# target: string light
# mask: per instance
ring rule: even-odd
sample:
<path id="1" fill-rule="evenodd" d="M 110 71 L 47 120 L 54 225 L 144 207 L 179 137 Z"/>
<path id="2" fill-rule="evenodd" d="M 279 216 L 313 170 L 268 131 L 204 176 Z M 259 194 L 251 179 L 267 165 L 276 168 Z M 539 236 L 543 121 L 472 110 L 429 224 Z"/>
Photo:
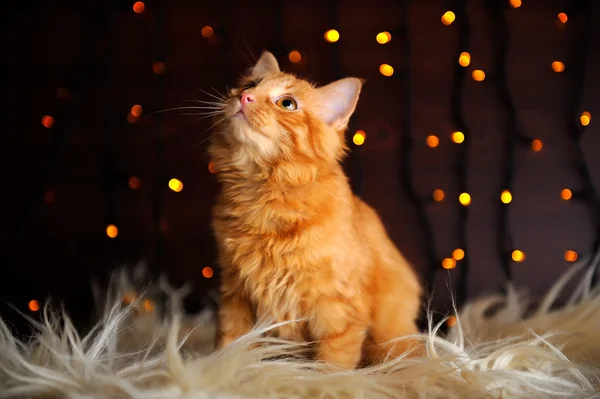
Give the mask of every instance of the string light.
<path id="1" fill-rule="evenodd" d="M 467 67 L 470 63 L 471 57 L 469 53 L 467 52 L 462 52 L 459 57 L 459 64 L 464 67 Z"/>
<path id="2" fill-rule="evenodd" d="M 212 268 L 208 266 L 206 267 L 204 267 L 202 271 L 202 275 L 206 278 L 212 278 L 214 274 L 214 272 Z"/>
<path id="3" fill-rule="evenodd" d="M 207 25 L 208 26 L 204 26 L 201 30 L 201 33 L 202 37 L 207 38 L 213 37 L 214 31 L 212 27 Z"/>
<path id="4" fill-rule="evenodd" d="M 451 135 L 451 140 L 455 143 L 459 144 L 464 142 L 465 137 L 463 133 L 459 131 L 455 132 L 454 131 Z"/>
<path id="5" fill-rule="evenodd" d="M 566 13 L 562 12 L 558 14 L 558 20 L 562 23 L 564 24 L 567 23 L 568 19 L 568 17 Z"/>
<path id="6" fill-rule="evenodd" d="M 437 136 L 433 135 L 428 135 L 426 138 L 426 142 L 429 147 L 434 148 L 438 146 L 439 144 L 439 139 Z"/>
<path id="7" fill-rule="evenodd" d="M 434 200 L 434 201 L 439 202 L 443 201 L 443 200 L 445 197 L 444 191 L 440 189 L 436 189 L 435 191 L 434 189 L 432 196 Z"/>
<path id="8" fill-rule="evenodd" d="M 216 165 L 211 160 L 208 165 L 208 169 L 211 174 L 216 174 L 217 172 Z"/>
<path id="9" fill-rule="evenodd" d="M 145 5 L 142 1 L 138 1 L 133 4 L 133 10 L 134 12 L 139 14 L 145 11 Z"/>
<path id="10" fill-rule="evenodd" d="M 133 116 L 138 117 L 142 114 L 143 109 L 141 105 L 137 105 L 137 104 L 133 106 L 132 107 L 130 111 Z"/>
<path id="11" fill-rule="evenodd" d="M 559 73 L 564 72 L 565 68 L 565 66 L 563 62 L 559 61 L 553 61 L 551 65 L 553 71 Z"/>
<path id="12" fill-rule="evenodd" d="M 183 188 L 183 183 L 179 180 L 175 178 L 173 178 L 169 180 L 168 185 L 171 190 L 175 192 L 181 192 Z"/>
<path id="13" fill-rule="evenodd" d="M 392 37 L 390 33 L 386 31 L 377 33 L 376 40 L 379 44 L 385 44 L 391 41 Z"/>
<path id="14" fill-rule="evenodd" d="M 453 23 L 455 19 L 455 15 L 454 12 L 450 11 L 446 11 L 442 16 L 441 19 L 442 23 L 447 26 Z"/>
<path id="15" fill-rule="evenodd" d="M 116 238 L 118 235 L 119 231 L 117 227 L 113 224 L 109 224 L 106 228 L 106 235 L 110 238 Z"/>
<path id="16" fill-rule="evenodd" d="M 46 115 L 42 117 L 42 125 L 47 128 L 49 129 L 53 127 L 55 122 L 54 118 L 53 117 L 49 115 Z"/>
<path id="17" fill-rule="evenodd" d="M 471 201 L 471 195 L 465 192 L 466 193 L 461 193 L 459 196 L 459 201 L 463 206 L 467 206 L 470 205 Z"/>
<path id="18" fill-rule="evenodd" d="M 326 31 L 324 35 L 325 40 L 330 43 L 332 43 L 336 42 L 340 39 L 340 35 L 338 31 L 334 29 L 329 29 L 331 30 Z"/>
<path id="19" fill-rule="evenodd" d="M 358 146 L 363 145 L 366 139 L 366 134 L 363 130 L 359 130 L 354 134 L 353 139 L 353 143 Z"/>
<path id="20" fill-rule="evenodd" d="M 445 269 L 450 270 L 455 268 L 456 266 L 456 260 L 452 258 L 444 258 L 442 262 L 442 267 Z"/>
<path id="21" fill-rule="evenodd" d="M 521 0 L 510 0 L 510 4 L 513 8 L 517 8 L 521 7 L 522 3 Z"/>
<path id="22" fill-rule="evenodd" d="M 133 176 L 128 179 L 128 185 L 131 189 L 136 190 L 140 188 L 141 187 L 141 183 L 140 179 L 135 176 Z"/>
<path id="23" fill-rule="evenodd" d="M 452 258 L 456 260 L 457 261 L 464 259 L 465 255 L 465 254 L 464 250 L 460 248 L 456 248 L 452 253 Z"/>
<path id="24" fill-rule="evenodd" d="M 512 260 L 519 263 L 524 261 L 525 259 L 525 254 L 523 251 L 519 250 L 514 250 L 511 255 Z"/>
<path id="25" fill-rule="evenodd" d="M 299 63 L 302 59 L 301 53 L 296 50 L 292 50 L 288 55 L 289 60 L 293 63 Z"/>
<path id="26" fill-rule="evenodd" d="M 501 202 L 505 204 L 509 204 L 512 200 L 512 195 L 510 191 L 508 190 L 503 190 L 500 196 Z"/>
<path id="27" fill-rule="evenodd" d="M 537 139 L 535 139 L 531 141 L 531 149 L 535 152 L 540 152 L 543 147 L 541 140 Z"/>
<path id="28" fill-rule="evenodd" d="M 568 262 L 575 262 L 578 258 L 578 253 L 575 251 L 571 250 L 567 250 L 564 254 L 564 260 Z"/>
<path id="29" fill-rule="evenodd" d="M 580 122 L 582 126 L 588 126 L 591 121 L 591 113 L 587 111 L 586 111 L 582 113 L 580 117 Z"/>
<path id="30" fill-rule="evenodd" d="M 569 189 L 563 189 L 561 192 L 561 198 L 566 201 L 571 199 L 573 194 L 572 195 L 572 191 Z"/>
<path id="31" fill-rule="evenodd" d="M 30 300 L 28 304 L 28 307 L 30 311 L 35 312 L 39 311 L 40 307 L 39 302 L 36 300 Z"/>
<path id="32" fill-rule="evenodd" d="M 379 68 L 379 72 L 383 75 L 387 77 L 388 77 L 392 76 L 394 72 L 394 68 L 391 65 L 387 64 L 381 64 Z"/>
<path id="33" fill-rule="evenodd" d="M 485 78 L 485 73 L 483 70 L 477 69 L 472 72 L 472 78 L 476 81 L 480 82 L 484 80 Z"/>
<path id="34" fill-rule="evenodd" d="M 163 74 L 166 70 L 166 66 L 164 62 L 157 61 L 159 62 L 153 62 L 152 69 L 154 74 L 159 75 Z"/>

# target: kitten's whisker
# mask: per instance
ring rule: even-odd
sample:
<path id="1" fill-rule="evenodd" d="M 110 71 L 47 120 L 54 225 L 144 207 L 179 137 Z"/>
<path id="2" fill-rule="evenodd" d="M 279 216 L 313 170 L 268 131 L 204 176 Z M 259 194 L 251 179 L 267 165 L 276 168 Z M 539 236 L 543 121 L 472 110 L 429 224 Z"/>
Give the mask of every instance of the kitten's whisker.
<path id="1" fill-rule="evenodd" d="M 247 48 L 255 63 L 256 63 L 257 60 L 255 55 L 253 53 L 247 41 L 245 36 L 243 36 L 243 40 Z"/>
<path id="2" fill-rule="evenodd" d="M 184 101 L 199 103 L 203 104 L 216 106 L 221 108 L 226 106 L 226 103 L 222 102 L 205 101 L 203 100 L 194 99 L 192 100 L 186 100 Z"/>
<path id="3" fill-rule="evenodd" d="M 197 87 L 195 88 L 207 95 L 219 101 L 219 102 L 223 102 L 223 99 L 215 95 Z"/>
<path id="4" fill-rule="evenodd" d="M 146 116 L 148 116 L 162 113 L 167 112 L 177 111 L 184 110 L 211 110 L 216 113 L 214 114 L 218 114 L 222 113 L 223 109 L 224 108 L 210 107 L 205 107 L 192 106 L 188 107 L 177 107 L 165 109 L 146 114 Z"/>
<path id="5" fill-rule="evenodd" d="M 209 85 L 210 88 L 214 91 L 215 91 L 216 94 L 225 101 L 227 101 L 228 100 L 226 96 L 218 91 L 218 90 L 213 87 L 214 86 Z"/>
<path id="6" fill-rule="evenodd" d="M 233 45 L 249 64 L 253 63 L 252 62 L 242 50 L 234 43 L 232 43 Z"/>

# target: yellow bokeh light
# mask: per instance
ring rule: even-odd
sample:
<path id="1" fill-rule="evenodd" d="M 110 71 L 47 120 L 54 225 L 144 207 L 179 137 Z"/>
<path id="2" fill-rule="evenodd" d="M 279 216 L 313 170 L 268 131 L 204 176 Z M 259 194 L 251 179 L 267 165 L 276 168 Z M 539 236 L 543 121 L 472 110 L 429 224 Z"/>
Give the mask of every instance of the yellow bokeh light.
<path id="1" fill-rule="evenodd" d="M 469 53 L 467 52 L 462 52 L 459 57 L 459 64 L 464 67 L 467 67 L 470 63 L 471 57 Z"/>
<path id="2" fill-rule="evenodd" d="M 175 192 L 179 192 L 182 191 L 183 187 L 183 183 L 179 180 L 175 178 L 173 178 L 169 180 L 168 185 L 171 190 Z"/>
<path id="3" fill-rule="evenodd" d="M 144 12 L 145 8 L 145 4 L 141 1 L 138 1 L 134 3 L 133 7 L 133 11 L 138 14 Z"/>
<path id="4" fill-rule="evenodd" d="M 535 139 L 531 141 L 531 148 L 534 152 L 538 152 L 542 150 L 543 146 L 543 144 L 540 139 Z"/>
<path id="5" fill-rule="evenodd" d="M 450 316 L 449 316 L 446 322 L 446 324 L 448 327 L 452 327 L 456 325 L 457 324 L 457 320 L 456 316 L 452 315 Z"/>
<path id="6" fill-rule="evenodd" d="M 559 73 L 564 72 L 565 68 L 565 66 L 563 62 L 559 61 L 553 61 L 551 65 L 553 71 Z"/>
<path id="7" fill-rule="evenodd" d="M 338 31 L 334 29 L 329 29 L 331 30 L 326 31 L 324 35 L 325 40 L 328 42 L 332 43 L 336 42 L 340 39 L 340 35 Z"/>
<path id="8" fill-rule="evenodd" d="M 204 267 L 202 271 L 202 275 L 206 278 L 212 278 L 214 274 L 214 272 L 212 268 L 208 266 L 206 267 Z"/>
<path id="9" fill-rule="evenodd" d="M 439 144 L 439 139 L 437 136 L 433 135 L 428 135 L 426 138 L 426 142 L 429 147 L 434 148 L 438 146 Z"/>
<path id="10" fill-rule="evenodd" d="M 477 69 L 472 72 L 472 78 L 476 81 L 480 82 L 484 80 L 485 78 L 485 73 L 483 70 Z"/>
<path id="11" fill-rule="evenodd" d="M 456 267 L 456 260 L 452 258 L 444 258 L 442 262 L 442 266 L 443 268 L 448 270 L 453 269 Z"/>
<path id="12" fill-rule="evenodd" d="M 358 146 L 363 145 L 366 139 L 366 134 L 363 130 L 359 130 L 354 134 L 353 139 L 353 143 Z"/>
<path id="13" fill-rule="evenodd" d="M 389 42 L 390 42 L 392 37 L 390 33 L 386 31 L 377 33 L 376 40 L 379 44 L 385 44 Z"/>
<path id="14" fill-rule="evenodd" d="M 568 21 L 568 17 L 566 13 L 562 12 L 558 14 L 558 18 L 560 22 L 564 24 L 565 23 Z"/>
<path id="15" fill-rule="evenodd" d="M 381 64 L 379 68 L 379 72 L 383 75 L 387 77 L 388 77 L 392 76 L 394 72 L 394 68 L 391 65 L 387 64 Z"/>
<path id="16" fill-rule="evenodd" d="M 459 196 L 459 201 L 463 206 L 467 206 L 470 205 L 471 201 L 471 197 L 470 194 L 465 192 L 466 193 L 461 193 Z"/>
<path id="17" fill-rule="evenodd" d="M 455 14 L 451 11 L 447 11 L 442 15 L 441 20 L 444 25 L 449 25 L 453 23 L 455 19 Z"/>
<path id="18" fill-rule="evenodd" d="M 445 194 L 442 189 L 437 189 L 435 190 L 434 190 L 432 195 L 434 200 L 437 202 L 441 202 L 445 198 Z"/>
<path id="19" fill-rule="evenodd" d="M 42 125 L 47 128 L 49 129 L 53 127 L 55 122 L 54 118 L 53 117 L 49 115 L 45 115 L 42 119 Z"/>
<path id="20" fill-rule="evenodd" d="M 571 190 L 566 188 L 561 191 L 561 198 L 564 200 L 570 200 L 572 197 L 572 192 Z"/>
<path id="21" fill-rule="evenodd" d="M 525 259 L 525 254 L 523 251 L 519 250 L 514 250 L 511 255 L 513 261 L 518 262 L 523 262 Z"/>
<path id="22" fill-rule="evenodd" d="M 510 5 L 514 8 L 519 8 L 522 4 L 521 0 L 510 0 Z"/>
<path id="23" fill-rule="evenodd" d="M 32 300 L 28 302 L 28 307 L 30 311 L 35 312 L 39 311 L 40 307 L 39 302 L 36 300 Z"/>
<path id="24" fill-rule="evenodd" d="M 458 261 L 464 259 L 465 255 L 465 254 L 464 250 L 460 248 L 456 248 L 452 253 L 452 258 Z"/>
<path id="25" fill-rule="evenodd" d="M 451 140 L 455 143 L 459 144 L 464 142 L 465 137 L 463 133 L 459 131 L 455 132 L 454 131 L 451 135 Z"/>
<path id="26" fill-rule="evenodd" d="M 208 26 L 204 26 L 201 30 L 201 33 L 202 37 L 207 38 L 213 37 L 214 31 L 212 27 L 207 25 Z"/>
<path id="27" fill-rule="evenodd" d="M 575 251 L 571 250 L 567 250 L 564 254 L 564 260 L 568 262 L 575 262 L 578 258 L 578 253 Z"/>
<path id="28" fill-rule="evenodd" d="M 119 231 L 117 227 L 113 224 L 109 224 L 106 228 L 106 235 L 110 238 L 114 238 L 118 236 Z"/>
<path id="29" fill-rule="evenodd" d="M 512 195 L 510 191 L 508 190 L 503 190 L 500 196 L 501 202 L 505 204 L 509 204 L 512 200 Z"/>
<path id="30" fill-rule="evenodd" d="M 580 122 L 582 126 L 588 126 L 591 121 L 591 113 L 587 111 L 586 111 L 582 113 L 580 117 Z"/>
<path id="31" fill-rule="evenodd" d="M 138 117 L 142 114 L 143 109 L 141 105 L 135 104 L 137 105 L 132 106 L 131 110 L 130 111 L 133 116 Z"/>
<path id="32" fill-rule="evenodd" d="M 299 51 L 295 50 L 292 50 L 288 55 L 288 59 L 293 63 L 299 63 L 302 59 L 302 57 Z"/>

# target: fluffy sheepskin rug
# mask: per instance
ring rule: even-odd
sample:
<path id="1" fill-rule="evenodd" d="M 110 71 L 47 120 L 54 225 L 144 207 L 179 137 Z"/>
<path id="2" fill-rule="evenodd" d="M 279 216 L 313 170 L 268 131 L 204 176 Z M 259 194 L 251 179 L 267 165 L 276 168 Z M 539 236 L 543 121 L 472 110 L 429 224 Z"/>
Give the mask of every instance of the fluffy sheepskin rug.
<path id="1" fill-rule="evenodd" d="M 426 344 L 427 355 L 421 358 L 398 358 L 381 365 L 348 372 L 326 372 L 322 365 L 299 356 L 305 347 L 301 344 L 264 338 L 260 334 L 273 326 L 260 326 L 222 351 L 213 351 L 212 344 L 215 335 L 214 312 L 207 310 L 196 316 L 183 315 L 181 301 L 187 290 L 175 290 L 163 280 L 155 286 L 146 286 L 145 296 L 132 295 L 131 283 L 126 274 L 118 272 L 106 292 L 97 291 L 106 304 L 95 327 L 85 334 L 77 332 L 66 314 L 45 308 L 40 320 L 30 320 L 38 332 L 24 343 L 15 338 L 5 323 L 0 321 L 0 398 L 71 398 L 75 399 L 126 398 L 213 398 L 217 399 L 272 398 L 576 398 L 600 397 L 600 289 L 591 287 L 593 271 L 579 265 L 570 269 L 535 306 L 509 286 L 506 295 L 486 297 L 472 301 L 459 312 L 456 325 L 445 335 L 440 332 L 441 324 L 431 322 L 427 331 L 417 337 Z M 565 285 L 575 279 L 580 280 L 569 300 L 558 309 L 555 304 Z M 167 298 L 163 307 L 148 298 L 156 298 L 159 291 Z"/>

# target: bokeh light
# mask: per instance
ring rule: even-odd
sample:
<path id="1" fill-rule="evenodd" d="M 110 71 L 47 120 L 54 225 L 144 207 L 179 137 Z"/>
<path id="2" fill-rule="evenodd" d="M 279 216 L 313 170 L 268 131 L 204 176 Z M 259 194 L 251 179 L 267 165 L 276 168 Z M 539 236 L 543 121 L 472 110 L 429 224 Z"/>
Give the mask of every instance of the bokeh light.
<path id="1" fill-rule="evenodd" d="M 366 139 L 366 133 L 362 130 L 358 130 L 353 136 L 353 143 L 358 146 L 363 145 Z"/>
<path id="2" fill-rule="evenodd" d="M 394 68 L 391 65 L 387 64 L 381 64 L 379 68 L 379 72 L 383 75 L 387 77 L 388 77 L 392 76 L 394 72 Z"/>
<path id="3" fill-rule="evenodd" d="M 591 121 L 591 113 L 587 111 L 586 111 L 582 113 L 580 117 L 580 122 L 582 126 L 588 126 Z"/>
<path id="4" fill-rule="evenodd" d="M 441 20 L 444 25 L 449 25 L 453 23 L 455 19 L 455 14 L 451 11 L 447 11 L 442 15 Z"/>
<path id="5" fill-rule="evenodd" d="M 459 64 L 464 67 L 467 67 L 470 63 L 471 57 L 469 53 L 467 52 L 462 52 L 459 57 Z"/>
<path id="6" fill-rule="evenodd" d="M 561 198 L 564 200 L 570 200 L 572 197 L 572 191 L 569 189 L 566 188 L 561 191 Z"/>
<path id="7" fill-rule="evenodd" d="M 336 42 L 340 39 L 340 35 L 338 31 L 334 29 L 329 29 L 331 30 L 326 31 L 324 35 L 325 40 L 328 42 L 332 43 Z"/>
<path id="8" fill-rule="evenodd" d="M 28 303 L 28 307 L 30 311 L 35 312 L 39 311 L 40 307 L 39 302 L 36 300 L 30 300 Z"/>
<path id="9" fill-rule="evenodd" d="M 208 26 L 204 26 L 201 30 L 201 33 L 202 37 L 207 38 L 213 37 L 214 31 L 212 27 L 207 25 Z"/>
<path id="10" fill-rule="evenodd" d="M 179 180 L 175 178 L 169 179 L 168 186 L 172 191 L 177 192 L 181 192 L 183 188 L 183 183 Z"/>
<path id="11" fill-rule="evenodd" d="M 208 266 L 203 268 L 202 273 L 203 277 L 208 278 L 212 278 L 214 274 L 214 272 L 212 268 Z"/>
<path id="12" fill-rule="evenodd" d="M 433 135 L 428 135 L 426 138 L 426 143 L 429 147 L 434 148 L 438 146 L 439 144 L 439 139 L 437 136 Z"/>
<path id="13" fill-rule="evenodd" d="M 110 238 L 115 238 L 118 236 L 119 232 L 118 227 L 113 224 L 109 224 L 106 228 L 106 235 Z"/>
<path id="14" fill-rule="evenodd" d="M 390 33 L 386 31 L 377 33 L 376 40 L 379 44 L 385 44 L 391 41 L 392 37 Z"/>
<path id="15" fill-rule="evenodd" d="M 525 254 L 523 251 L 519 250 L 514 250 L 511 255 L 512 260 L 516 262 L 523 262 L 525 259 Z"/>
<path id="16" fill-rule="evenodd" d="M 138 117 L 142 114 L 143 109 L 141 105 L 135 104 L 137 105 L 132 106 L 131 110 L 130 111 L 133 116 Z"/>
<path id="17" fill-rule="evenodd" d="M 49 115 L 45 115 L 42 119 L 42 125 L 47 128 L 49 129 L 53 127 L 55 122 L 54 118 L 53 117 Z"/>
<path id="18" fill-rule="evenodd" d="M 553 71 L 559 73 L 564 72 L 565 68 L 565 66 L 563 62 L 559 61 L 553 61 L 551 65 Z"/>
<path id="19" fill-rule="evenodd" d="M 543 144 L 541 140 L 537 139 L 533 139 L 531 142 L 531 148 L 534 152 L 538 152 L 542 150 L 543 146 Z"/>
<path id="20" fill-rule="evenodd" d="M 464 133 L 457 131 L 458 132 L 453 132 L 451 135 L 451 139 L 453 142 L 458 144 L 463 143 L 465 138 Z"/>
<path id="21" fill-rule="evenodd" d="M 512 200 L 512 195 L 510 191 L 508 190 L 503 190 L 500 196 L 501 202 L 505 204 L 509 204 Z"/>
<path id="22" fill-rule="evenodd" d="M 216 165 L 211 160 L 208 165 L 208 169 L 211 174 L 216 174 L 217 172 Z"/>
<path id="23" fill-rule="evenodd" d="M 520 0 L 510 0 L 510 4 L 513 8 L 517 8 L 521 7 L 522 3 L 522 1 Z"/>
<path id="24" fill-rule="evenodd" d="M 446 324 L 448 327 L 452 327 L 456 325 L 457 324 L 457 320 L 456 316 L 452 315 L 450 316 L 449 316 L 446 322 Z"/>
<path id="25" fill-rule="evenodd" d="M 289 52 L 288 56 L 289 60 L 293 63 L 299 63 L 302 59 L 302 57 L 299 51 L 295 50 L 293 50 Z"/>
<path id="26" fill-rule="evenodd" d="M 465 253 L 463 249 L 461 248 L 456 248 L 452 253 L 452 258 L 458 261 L 464 259 L 465 255 Z"/>
<path id="27" fill-rule="evenodd" d="M 157 61 L 159 62 L 154 62 L 152 66 L 153 73 L 157 75 L 163 74 L 166 70 L 166 66 L 164 62 L 163 62 Z"/>
<path id="28" fill-rule="evenodd" d="M 476 81 L 480 82 L 484 80 L 485 80 L 485 73 L 483 70 L 477 69 L 472 72 L 472 78 Z"/>
<path id="29" fill-rule="evenodd" d="M 141 1 L 138 1 L 133 4 L 133 11 L 138 14 L 144 12 L 145 8 L 145 4 Z"/>
<path id="30" fill-rule="evenodd" d="M 136 190 L 140 188 L 141 186 L 141 181 L 138 177 L 134 176 L 133 176 L 128 179 L 128 186 L 132 189 Z"/>
<path id="31" fill-rule="evenodd" d="M 470 194 L 465 192 L 466 193 L 461 193 L 459 196 L 459 201 L 463 206 L 467 206 L 470 205 L 471 201 L 471 197 Z"/>
<path id="32" fill-rule="evenodd" d="M 568 262 L 575 262 L 578 258 L 578 254 L 576 251 L 572 250 L 566 250 L 564 254 L 564 260 Z"/>
<path id="33" fill-rule="evenodd" d="M 448 270 L 453 269 L 456 267 L 456 260 L 452 258 L 444 258 L 442 262 L 442 266 L 443 268 Z"/>
<path id="34" fill-rule="evenodd" d="M 568 20 L 568 17 L 566 13 L 562 12 L 558 14 L 558 19 L 561 23 L 565 24 Z"/>
<path id="35" fill-rule="evenodd" d="M 445 194 L 443 190 L 439 189 L 435 189 L 437 190 L 434 190 L 432 195 L 433 199 L 437 202 L 441 202 L 445 198 Z"/>

